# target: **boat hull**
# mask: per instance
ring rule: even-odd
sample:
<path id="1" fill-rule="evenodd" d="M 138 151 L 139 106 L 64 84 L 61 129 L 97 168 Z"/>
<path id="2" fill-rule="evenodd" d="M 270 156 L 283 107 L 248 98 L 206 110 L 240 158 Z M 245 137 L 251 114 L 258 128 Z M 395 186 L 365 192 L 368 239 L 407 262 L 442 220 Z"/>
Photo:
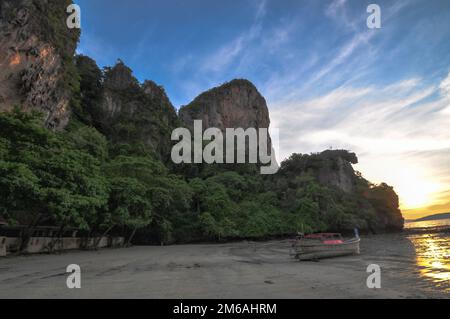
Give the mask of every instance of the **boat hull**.
<path id="1" fill-rule="evenodd" d="M 313 260 L 336 257 L 342 256 L 355 255 L 360 255 L 360 238 L 356 238 L 344 242 L 340 244 L 309 243 L 308 240 L 301 240 L 297 242 L 293 245 L 294 254 L 295 258 L 302 261 L 305 260 Z"/>

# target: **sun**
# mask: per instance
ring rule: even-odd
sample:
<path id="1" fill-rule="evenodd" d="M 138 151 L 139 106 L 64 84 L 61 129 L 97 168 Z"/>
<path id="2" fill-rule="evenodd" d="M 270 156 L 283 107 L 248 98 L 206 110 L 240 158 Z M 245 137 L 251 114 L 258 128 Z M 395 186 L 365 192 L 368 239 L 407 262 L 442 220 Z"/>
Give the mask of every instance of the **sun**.
<path id="1" fill-rule="evenodd" d="M 420 177 L 412 174 L 408 174 L 407 176 L 403 176 L 397 181 L 396 185 L 396 189 L 399 195 L 400 199 L 400 204 L 403 209 L 408 210 L 414 209 L 423 208 L 433 205 L 434 201 L 434 195 L 438 192 L 440 187 L 435 183 Z"/>
<path id="2" fill-rule="evenodd" d="M 403 187 L 399 185 L 398 190 L 400 196 L 401 206 L 407 209 L 415 209 L 423 207 L 429 206 L 431 200 L 429 192 L 425 188 L 419 187 L 416 185 L 406 185 Z"/>
<path id="3" fill-rule="evenodd" d="M 395 155 L 387 156 L 383 155 L 381 158 L 374 157 L 358 164 L 358 167 L 368 179 L 379 183 L 384 182 L 393 187 L 399 198 L 401 210 L 409 213 L 413 211 L 417 214 L 429 213 L 429 208 L 436 205 L 442 204 L 441 194 L 446 190 L 450 189 L 450 185 L 437 176 L 434 168 L 428 163 L 400 155 Z"/>

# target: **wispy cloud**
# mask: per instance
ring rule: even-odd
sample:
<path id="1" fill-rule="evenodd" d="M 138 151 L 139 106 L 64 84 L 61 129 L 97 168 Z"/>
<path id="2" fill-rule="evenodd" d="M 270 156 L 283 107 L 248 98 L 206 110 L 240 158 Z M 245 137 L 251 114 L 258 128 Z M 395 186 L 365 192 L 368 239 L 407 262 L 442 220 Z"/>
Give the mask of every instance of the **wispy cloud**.
<path id="1" fill-rule="evenodd" d="M 369 43 L 374 34 L 373 32 L 363 32 L 357 34 L 349 41 L 343 45 L 340 49 L 335 55 L 332 60 L 327 63 L 327 64 L 314 74 L 308 85 L 311 85 L 322 79 L 336 68 L 346 62 L 352 55 L 361 45 Z"/>
<path id="2" fill-rule="evenodd" d="M 325 8 L 325 15 L 331 18 L 340 25 L 342 25 L 353 30 L 357 30 L 357 20 L 349 15 L 346 8 L 347 4 L 347 0 L 334 0 Z"/>
<path id="3" fill-rule="evenodd" d="M 442 81 L 440 85 L 441 92 L 450 102 L 450 70 L 446 78 Z"/>
<path id="4" fill-rule="evenodd" d="M 262 24 L 266 11 L 267 0 L 263 0 L 258 3 L 253 23 L 252 24 L 249 29 L 243 31 L 237 36 L 229 42 L 224 44 L 223 46 L 203 58 L 202 66 L 200 67 L 201 71 L 206 73 L 210 72 L 221 73 L 240 57 L 241 57 L 244 50 L 249 48 L 253 41 L 260 36 L 262 29 Z"/>

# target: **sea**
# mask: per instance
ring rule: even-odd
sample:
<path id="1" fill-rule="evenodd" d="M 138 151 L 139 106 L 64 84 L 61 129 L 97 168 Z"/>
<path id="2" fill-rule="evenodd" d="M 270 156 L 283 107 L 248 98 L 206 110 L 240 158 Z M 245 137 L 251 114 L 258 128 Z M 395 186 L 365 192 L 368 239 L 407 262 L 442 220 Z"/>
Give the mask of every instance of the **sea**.
<path id="1" fill-rule="evenodd" d="M 408 238 L 414 245 L 416 252 L 416 262 L 421 275 L 426 279 L 432 281 L 438 288 L 450 293 L 450 219 L 415 222 L 409 222 L 405 223 L 405 229 L 408 234 Z"/>

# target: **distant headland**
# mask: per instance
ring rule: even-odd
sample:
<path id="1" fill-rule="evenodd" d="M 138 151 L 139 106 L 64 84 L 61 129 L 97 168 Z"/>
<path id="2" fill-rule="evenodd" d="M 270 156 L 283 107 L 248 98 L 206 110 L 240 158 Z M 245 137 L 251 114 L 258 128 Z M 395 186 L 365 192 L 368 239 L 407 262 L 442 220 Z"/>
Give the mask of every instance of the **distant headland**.
<path id="1" fill-rule="evenodd" d="M 414 220 L 411 221 L 415 222 L 428 221 L 435 220 L 450 219 L 450 212 L 446 213 L 435 214 L 424 217 Z"/>

